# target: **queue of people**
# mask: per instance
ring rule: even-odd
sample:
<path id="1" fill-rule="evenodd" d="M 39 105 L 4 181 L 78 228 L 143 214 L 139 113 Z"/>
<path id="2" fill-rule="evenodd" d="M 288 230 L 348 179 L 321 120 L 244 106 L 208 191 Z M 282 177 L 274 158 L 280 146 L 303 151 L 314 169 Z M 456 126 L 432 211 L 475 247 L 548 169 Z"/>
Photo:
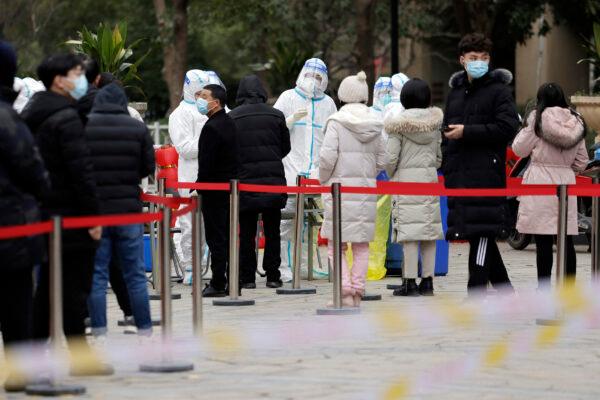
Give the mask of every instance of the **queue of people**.
<path id="1" fill-rule="evenodd" d="M 258 76 L 248 75 L 240 81 L 234 110 L 227 109 L 227 89 L 214 71 L 191 70 L 185 74 L 181 103 L 169 116 L 169 135 L 179 155 L 178 179 L 182 182 L 229 182 L 232 178 L 250 184 L 296 186 L 298 175 L 318 179 L 324 186 L 336 182 L 353 186 L 374 187 L 381 171 L 386 171 L 392 182 L 437 182 L 440 171 L 448 188 L 505 188 L 505 151 L 510 144 L 517 155 L 532 158 L 523 180 L 527 184 L 572 184 L 589 161 L 584 140 L 586 128 L 582 117 L 570 108 L 558 83 L 545 84 L 539 89 L 536 108 L 521 126 L 510 88 L 513 74 L 503 69 L 490 70 L 492 42 L 481 34 L 468 34 L 459 43 L 459 60 L 464 69 L 450 77 L 450 90 L 444 110 L 433 106 L 428 82 L 401 74 L 379 78 L 374 87 L 373 107 L 369 107 L 369 89 L 364 71 L 344 78 L 337 91 L 341 108 L 327 94 L 329 69 L 321 59 L 307 59 L 293 88 L 282 93 L 273 106 L 267 105 L 268 95 Z M 153 144 L 146 127 L 129 108 L 124 90 L 115 78 L 100 72 L 95 61 L 70 54 L 51 55 L 38 67 L 38 75 L 45 88 L 32 95 L 19 116 L 12 106 L 18 94 L 13 91 L 17 63 L 14 48 L 0 41 L 0 226 L 19 225 L 57 217 L 141 212 L 140 181 L 155 171 Z M 448 229 L 444 236 L 439 197 L 394 195 L 392 199 L 391 240 L 404 246 L 403 281 L 395 296 L 434 296 L 434 270 L 437 239 L 469 241 L 469 296 L 487 292 L 488 285 L 511 294 L 514 290 L 496 242 L 506 236 L 510 227 L 507 199 L 496 197 L 449 197 Z M 136 325 L 141 342 L 153 334 L 143 259 L 142 225 L 116 227 L 67 230 L 63 232 L 63 273 L 64 329 L 68 342 L 85 341 L 85 318 L 90 317 L 92 333 L 99 345 L 106 341 L 106 288 L 110 278 L 126 318 Z M 48 337 L 49 263 L 40 237 L 0 240 L 0 320 L 7 357 L 16 343 Z M 243 192 L 240 203 L 240 289 L 256 289 L 256 226 L 260 214 L 266 239 L 263 266 L 269 288 L 279 288 L 292 277 L 292 224 L 281 215 L 295 209 L 294 195 Z M 377 196 L 349 193 L 342 198 L 342 249 L 352 251 L 352 266 L 342 257 L 342 304 L 347 307 L 358 307 L 365 292 L 370 243 L 375 240 Z M 202 195 L 202 211 L 211 262 L 211 279 L 202 292 L 204 297 L 224 297 L 228 290 L 229 200 L 226 192 L 179 190 L 182 196 Z M 557 198 L 520 197 L 517 230 L 536 235 L 539 289 L 547 288 L 552 264 L 552 242 L 557 229 Z M 176 243 L 186 272 L 185 283 L 191 283 L 191 219 L 186 216 L 177 220 L 182 233 Z M 576 207 L 570 204 L 566 272 L 573 277 L 577 266 L 572 236 L 577 233 Z M 332 196 L 324 195 L 323 238 L 332 239 Z M 25 384 L 16 374 L 5 383 L 6 390 L 21 390 Z M 111 374 L 108 366 L 72 373 Z M 334 256 L 331 241 L 327 255 Z"/>

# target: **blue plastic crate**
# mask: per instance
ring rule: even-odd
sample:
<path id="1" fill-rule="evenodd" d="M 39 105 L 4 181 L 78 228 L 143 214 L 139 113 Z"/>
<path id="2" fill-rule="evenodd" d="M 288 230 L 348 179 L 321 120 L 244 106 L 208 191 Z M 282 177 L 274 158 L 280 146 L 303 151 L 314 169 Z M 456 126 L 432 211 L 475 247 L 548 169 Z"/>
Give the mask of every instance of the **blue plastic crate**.
<path id="1" fill-rule="evenodd" d="M 152 257 L 151 246 L 150 235 L 148 234 L 144 234 L 143 241 L 144 245 L 143 254 L 144 260 L 144 264 L 146 272 L 152 272 Z"/>

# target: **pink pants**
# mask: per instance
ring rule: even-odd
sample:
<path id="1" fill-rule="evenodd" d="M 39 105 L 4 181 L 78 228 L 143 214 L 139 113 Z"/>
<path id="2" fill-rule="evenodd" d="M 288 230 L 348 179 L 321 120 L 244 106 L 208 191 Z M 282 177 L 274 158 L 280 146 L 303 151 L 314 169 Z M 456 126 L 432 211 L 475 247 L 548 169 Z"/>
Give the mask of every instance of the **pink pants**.
<path id="1" fill-rule="evenodd" d="M 368 270 L 369 248 L 369 242 L 351 242 L 351 248 L 353 256 L 353 265 L 350 271 L 345 254 L 348 247 L 348 243 L 342 243 L 342 287 L 345 292 L 356 292 L 364 295 L 366 275 Z M 328 250 L 329 259 L 332 267 L 333 267 L 333 246 L 332 241 L 329 241 Z"/>

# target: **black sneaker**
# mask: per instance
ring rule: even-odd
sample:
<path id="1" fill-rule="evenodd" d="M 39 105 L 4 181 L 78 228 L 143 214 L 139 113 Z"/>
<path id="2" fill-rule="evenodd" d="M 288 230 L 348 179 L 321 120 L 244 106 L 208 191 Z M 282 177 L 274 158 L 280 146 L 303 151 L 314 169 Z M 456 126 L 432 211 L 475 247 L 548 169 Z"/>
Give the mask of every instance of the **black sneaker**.
<path id="1" fill-rule="evenodd" d="M 228 295 L 227 294 L 226 290 L 222 289 L 217 289 L 208 284 L 206 284 L 206 285 L 202 292 L 202 296 L 205 297 L 225 297 Z"/>
<path id="2" fill-rule="evenodd" d="M 419 291 L 420 295 L 425 296 L 433 296 L 434 294 L 433 283 L 433 279 L 432 277 L 428 277 L 426 278 L 422 278 L 420 283 L 419 286 Z"/>
<path id="3" fill-rule="evenodd" d="M 256 287 L 257 287 L 255 282 L 248 282 L 246 283 L 242 283 L 240 284 L 240 288 L 245 289 L 256 289 Z"/>
<path id="4" fill-rule="evenodd" d="M 278 280 L 272 281 L 267 281 L 266 283 L 266 287 L 269 288 L 280 288 L 283 286 L 283 282 L 279 279 Z"/>
<path id="5" fill-rule="evenodd" d="M 404 279 L 401 288 L 394 290 L 393 295 L 396 296 L 404 296 L 415 297 L 419 296 L 419 289 L 416 283 L 416 279 Z"/>

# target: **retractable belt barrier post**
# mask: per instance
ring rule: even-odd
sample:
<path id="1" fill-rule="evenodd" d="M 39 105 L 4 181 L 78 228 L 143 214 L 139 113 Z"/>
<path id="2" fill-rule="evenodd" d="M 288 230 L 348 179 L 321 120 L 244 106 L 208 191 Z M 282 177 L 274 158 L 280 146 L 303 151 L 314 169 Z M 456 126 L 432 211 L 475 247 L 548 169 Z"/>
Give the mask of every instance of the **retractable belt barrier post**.
<path id="1" fill-rule="evenodd" d="M 301 288 L 302 246 L 304 223 L 304 193 L 297 193 L 294 223 L 294 238 L 293 273 L 292 283 L 291 288 L 280 288 L 276 290 L 277 294 L 287 295 L 294 294 L 316 294 L 316 288 Z M 297 175 L 297 186 L 300 188 L 303 177 L 302 175 Z"/>
<path id="2" fill-rule="evenodd" d="M 333 183 L 331 187 L 332 199 L 332 211 L 333 243 L 333 307 L 329 307 L 317 310 L 317 315 L 339 315 L 356 314 L 360 313 L 360 309 L 353 307 L 346 308 L 342 306 L 342 255 L 342 222 L 341 215 L 342 211 L 341 202 L 341 183 Z"/>
<path id="3" fill-rule="evenodd" d="M 152 270 L 152 278 L 153 290 L 149 294 L 150 300 L 161 300 L 161 290 L 160 292 L 161 282 L 159 266 L 162 259 L 161 251 L 162 241 L 162 226 L 163 221 L 159 221 L 156 225 L 153 223 L 150 224 L 152 230 L 156 226 L 156 235 L 155 258 L 153 259 Z M 165 188 L 166 178 L 160 178 L 158 181 L 158 196 L 164 198 L 166 187 Z M 164 209 L 164 205 L 158 205 L 158 210 Z"/>
<path id="4" fill-rule="evenodd" d="M 239 237 L 238 233 L 239 225 L 239 181 L 236 179 L 230 181 L 230 198 L 229 221 L 229 273 L 228 277 L 229 299 L 217 299 L 213 301 L 213 305 L 218 306 L 248 306 L 256 304 L 254 300 L 242 299 L 239 298 Z"/>
<path id="5" fill-rule="evenodd" d="M 49 236 L 49 312 L 50 319 L 49 334 L 49 342 L 51 354 L 56 357 L 62 350 L 61 343 L 63 335 L 62 262 L 62 219 L 58 216 L 53 216 L 52 221 L 53 229 Z M 85 387 L 80 385 L 67 385 L 59 383 L 53 375 L 48 383 L 27 386 L 26 391 L 27 395 L 50 396 L 75 395 L 83 395 L 86 391 Z"/>
<path id="6" fill-rule="evenodd" d="M 568 217 L 568 185 L 559 185 L 557 189 L 558 201 L 558 213 L 557 236 L 557 256 L 556 279 L 556 289 L 559 290 L 565 285 L 566 281 L 565 275 L 566 273 L 566 245 Z M 562 313 L 559 309 L 556 316 L 554 319 L 537 319 L 536 322 L 539 325 L 560 325 L 563 321 L 563 317 Z"/>
<path id="7" fill-rule="evenodd" d="M 195 207 L 192 213 L 192 300 L 193 330 L 195 336 L 202 336 L 203 318 L 202 287 L 202 268 L 201 264 L 203 243 L 202 234 L 202 212 L 201 214 L 202 198 L 200 194 L 195 201 Z"/>
<path id="8" fill-rule="evenodd" d="M 169 206 L 165 206 L 163 209 L 162 227 L 160 248 L 161 260 L 160 264 L 161 282 L 161 306 L 162 336 L 162 344 L 161 359 L 153 363 L 148 363 L 140 365 L 140 371 L 145 372 L 166 373 L 181 372 L 193 370 L 194 367 L 192 363 L 182 362 L 172 360 L 168 352 L 168 346 L 172 338 L 172 304 L 170 274 L 170 228 L 171 210 Z"/>

